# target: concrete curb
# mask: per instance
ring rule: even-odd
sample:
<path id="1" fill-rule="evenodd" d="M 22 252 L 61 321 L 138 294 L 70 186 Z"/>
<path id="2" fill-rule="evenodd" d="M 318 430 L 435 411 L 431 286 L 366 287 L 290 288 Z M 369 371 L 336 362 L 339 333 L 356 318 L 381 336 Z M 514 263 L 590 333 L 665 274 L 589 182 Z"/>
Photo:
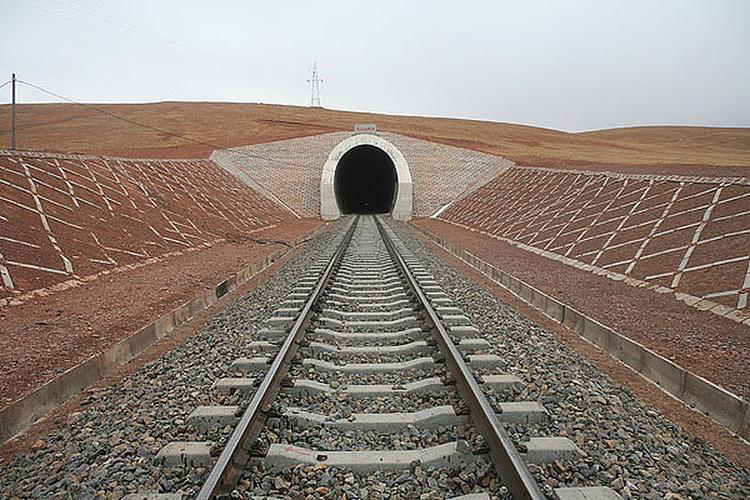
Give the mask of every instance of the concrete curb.
<path id="1" fill-rule="evenodd" d="M 269 267 L 277 260 L 293 250 L 285 247 L 272 253 L 264 258 L 262 262 L 251 264 L 208 290 L 168 312 L 128 337 L 111 346 L 104 351 L 94 355 L 66 371 L 0 411 L 0 444 L 5 442 L 23 431 L 39 419 L 45 416 L 64 402 L 77 394 L 86 387 L 98 381 L 112 369 L 133 359 L 147 348 L 170 333 L 176 328 L 187 323 L 198 314 L 218 301 L 227 294 Z M 316 236 L 324 229 L 326 225 L 322 225 L 308 235 L 294 240 L 292 248 L 296 248 L 305 241 Z"/>
<path id="2" fill-rule="evenodd" d="M 750 440 L 750 404 L 738 396 L 703 378 L 681 367 L 637 342 L 630 339 L 569 306 L 449 242 L 415 225 L 410 225 L 416 230 L 438 246 L 475 269 L 519 298 L 539 310 L 553 320 L 565 326 L 622 362 L 648 380 L 656 384 L 671 396 L 702 412 L 746 440 Z"/>

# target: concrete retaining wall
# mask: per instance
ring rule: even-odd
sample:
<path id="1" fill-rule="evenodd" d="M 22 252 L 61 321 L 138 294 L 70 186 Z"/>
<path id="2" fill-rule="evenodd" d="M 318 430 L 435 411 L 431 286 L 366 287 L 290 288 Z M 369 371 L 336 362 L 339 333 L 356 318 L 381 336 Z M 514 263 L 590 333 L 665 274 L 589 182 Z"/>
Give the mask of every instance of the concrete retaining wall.
<path id="1" fill-rule="evenodd" d="M 477 270 L 525 302 L 531 305 L 555 321 L 565 326 L 622 362 L 648 380 L 656 384 L 671 396 L 706 414 L 744 439 L 750 440 L 750 404 L 738 396 L 683 368 L 653 351 L 604 325 L 556 299 L 449 242 L 416 226 L 411 226 L 437 245 Z"/>
<path id="2" fill-rule="evenodd" d="M 95 355 L 73 367 L 26 396 L 0 411 L 0 444 L 21 432 L 88 386 L 101 379 L 106 373 L 132 359 L 176 328 L 188 322 L 198 314 L 218 301 L 224 296 L 267 268 L 290 251 L 290 247 L 275 251 L 266 257 L 261 262 L 252 264 L 198 296 L 170 311 L 128 337 L 110 347 L 105 351 Z M 294 247 L 319 233 L 324 225 L 308 236 L 295 240 Z"/>

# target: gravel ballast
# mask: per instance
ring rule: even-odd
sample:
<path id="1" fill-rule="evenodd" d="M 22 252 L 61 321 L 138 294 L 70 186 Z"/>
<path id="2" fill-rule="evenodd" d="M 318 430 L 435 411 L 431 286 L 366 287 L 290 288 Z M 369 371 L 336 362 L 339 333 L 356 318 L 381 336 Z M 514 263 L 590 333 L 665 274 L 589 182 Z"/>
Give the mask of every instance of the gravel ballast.
<path id="1" fill-rule="evenodd" d="M 399 224 L 389 223 L 492 346 L 489 352 L 501 357 L 502 365 L 490 372 L 518 375 L 526 385 L 500 393 L 486 392 L 491 402 L 532 400 L 543 404 L 551 416 L 549 422 L 506 426 L 514 442 L 521 443 L 532 437 L 558 436 L 571 438 L 585 453 L 584 458 L 529 466 L 548 495 L 559 486 L 609 486 L 626 498 L 750 498 L 749 474 L 700 441 L 690 437 L 557 340 L 449 266 L 418 241 L 411 239 Z M 116 498 L 132 492 L 182 492 L 190 496 L 198 490 L 208 471 L 205 467 L 162 467 L 154 458 L 162 446 L 172 441 L 211 440 L 222 446 L 231 432 L 230 427 L 200 431 L 186 424 L 187 415 L 198 405 L 242 405 L 249 396 L 217 393 L 212 384 L 219 378 L 234 376 L 230 367 L 233 360 L 249 354 L 246 345 L 297 282 L 346 225 L 342 221 L 337 229 L 316 238 L 307 249 L 255 290 L 231 304 L 184 344 L 93 399 L 85 411 L 71 417 L 68 427 L 44 437 L 35 448 L 0 467 L 0 496 L 13 498 Z M 248 467 L 236 491 L 238 498 L 260 495 L 299 498 L 443 498 L 483 491 L 502 498 L 508 494 L 489 463 L 482 458 L 456 469 L 411 467 L 410 471 L 357 474 L 331 467 L 300 465 L 276 474 L 264 474 L 261 462 Z M 470 424 L 424 430 L 408 427 L 389 436 L 372 432 L 293 428 L 283 419 L 269 425 L 262 434 L 263 443 L 290 443 L 315 449 L 411 449 L 465 438 L 475 450 L 483 443 Z M 282 392 L 276 403 L 334 416 L 414 410 L 457 402 L 453 390 L 441 395 L 413 394 L 387 398 L 351 399 L 335 395 L 293 396 Z M 291 373 L 336 384 L 405 382 L 444 373 L 419 371 L 361 376 L 313 372 L 296 365 Z"/>

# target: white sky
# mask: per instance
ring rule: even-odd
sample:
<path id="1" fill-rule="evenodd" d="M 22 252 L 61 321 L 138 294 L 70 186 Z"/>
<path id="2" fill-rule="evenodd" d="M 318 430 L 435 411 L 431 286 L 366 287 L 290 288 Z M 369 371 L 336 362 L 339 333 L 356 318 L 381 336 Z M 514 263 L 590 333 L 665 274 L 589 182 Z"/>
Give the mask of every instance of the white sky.
<path id="1" fill-rule="evenodd" d="M 340 1 L 34 0 L 0 0 L 0 84 L 15 70 L 18 77 L 83 102 L 135 102 L 189 100 L 309 104 L 308 74 L 313 60 L 320 66 L 322 106 L 334 109 L 474 118 L 536 125 L 572 131 L 642 124 L 750 126 L 750 0 L 431 1 L 403 0 Z M 27 87 L 18 87 L 21 102 L 49 102 L 55 100 Z M 0 102 L 9 102 L 9 86 L 0 89 Z"/>

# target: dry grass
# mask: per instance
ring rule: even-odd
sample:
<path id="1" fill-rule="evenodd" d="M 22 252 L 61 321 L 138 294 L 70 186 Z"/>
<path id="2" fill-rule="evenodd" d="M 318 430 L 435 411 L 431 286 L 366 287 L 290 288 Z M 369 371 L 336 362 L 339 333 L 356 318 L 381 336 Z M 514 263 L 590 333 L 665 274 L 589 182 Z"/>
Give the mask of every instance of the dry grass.
<path id="1" fill-rule="evenodd" d="M 356 123 L 374 122 L 379 129 L 505 156 L 525 165 L 646 172 L 659 171 L 669 173 L 732 175 L 746 175 L 750 166 L 750 128 L 668 127 L 639 127 L 574 134 L 534 127 L 501 123 L 439 118 L 397 116 L 346 112 L 302 107 L 254 104 L 165 102 L 150 104 L 121 104 L 101 105 L 107 110 L 130 119 L 223 147 L 262 142 L 349 129 Z M 31 104 L 18 106 L 19 149 L 44 150 L 144 157 L 205 157 L 214 149 L 211 145 L 192 144 L 181 139 L 117 120 L 92 110 L 69 104 Z M 7 145 L 10 141 L 10 108 L 0 105 L 0 144 Z"/>

